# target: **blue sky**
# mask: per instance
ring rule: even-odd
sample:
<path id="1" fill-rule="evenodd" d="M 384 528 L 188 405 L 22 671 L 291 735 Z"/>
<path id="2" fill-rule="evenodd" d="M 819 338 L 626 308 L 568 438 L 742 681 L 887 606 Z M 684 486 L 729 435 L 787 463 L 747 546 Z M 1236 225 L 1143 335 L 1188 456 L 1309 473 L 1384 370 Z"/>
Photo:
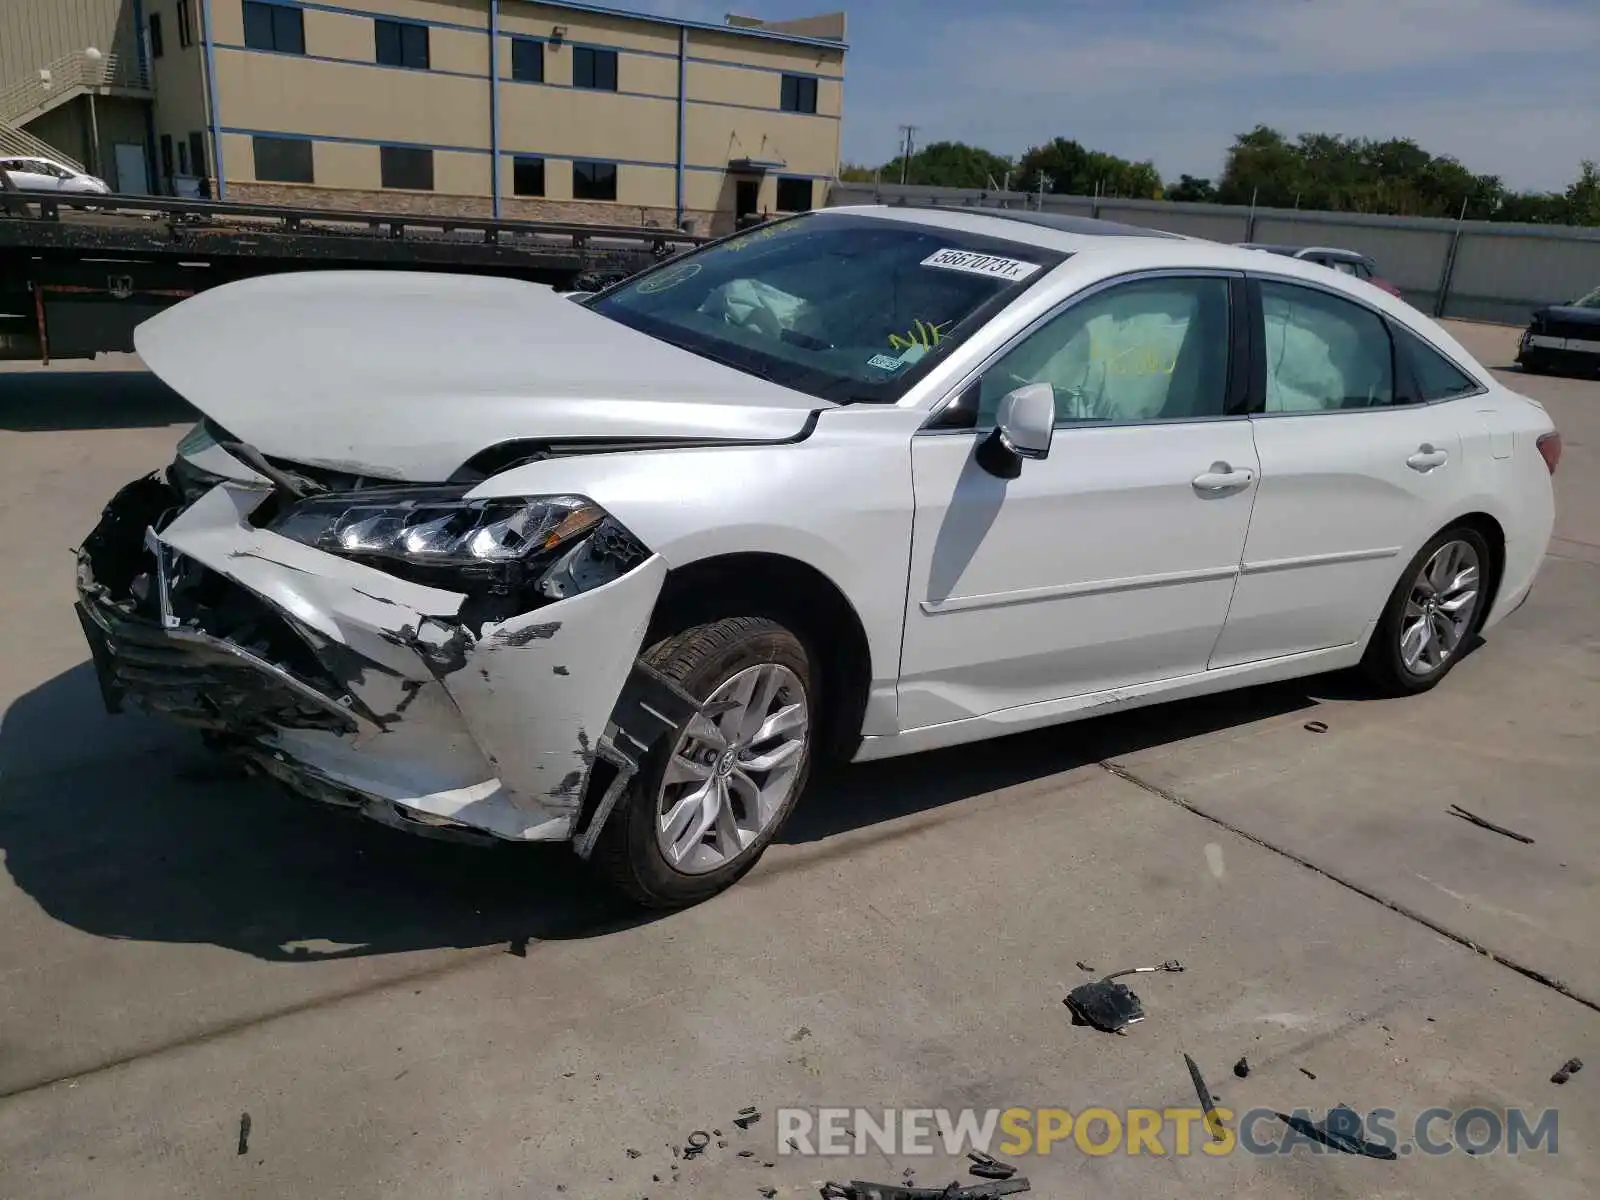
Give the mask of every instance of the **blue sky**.
<path id="1" fill-rule="evenodd" d="M 899 124 L 917 124 L 919 142 L 962 139 L 1011 155 L 1057 134 L 1133 159 L 1152 159 L 1165 177 L 1217 174 L 1233 135 L 1263 122 L 1290 133 L 1317 131 L 1377 137 L 1408 135 L 1433 152 L 1453 155 L 1475 171 L 1499 173 L 1512 188 L 1559 189 L 1576 177 L 1582 157 L 1600 159 L 1600 0 L 853 0 L 621 0 L 620 7 L 719 23 L 729 10 L 774 20 L 842 8 L 850 14 L 843 147 L 847 162 L 882 162 L 896 154 Z"/>

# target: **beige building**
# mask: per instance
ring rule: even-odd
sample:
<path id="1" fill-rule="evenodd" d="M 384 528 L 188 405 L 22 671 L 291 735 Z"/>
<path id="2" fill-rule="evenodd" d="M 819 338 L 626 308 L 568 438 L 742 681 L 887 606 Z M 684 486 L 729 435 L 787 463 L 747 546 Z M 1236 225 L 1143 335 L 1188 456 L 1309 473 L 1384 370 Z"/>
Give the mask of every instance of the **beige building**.
<path id="1" fill-rule="evenodd" d="M 146 67 L 153 92 L 148 142 L 152 181 L 160 191 L 199 189 L 226 200 L 340 208 L 672 225 L 690 221 L 706 231 L 727 229 L 742 214 L 819 207 L 838 171 L 845 43 L 844 13 L 774 23 L 732 16 L 722 26 L 632 14 L 597 4 L 493 0 L 2 0 L 7 5 L 118 14 L 117 34 L 73 31 L 62 45 L 96 35 Z M 7 63 L 0 85 L 23 67 Z"/>

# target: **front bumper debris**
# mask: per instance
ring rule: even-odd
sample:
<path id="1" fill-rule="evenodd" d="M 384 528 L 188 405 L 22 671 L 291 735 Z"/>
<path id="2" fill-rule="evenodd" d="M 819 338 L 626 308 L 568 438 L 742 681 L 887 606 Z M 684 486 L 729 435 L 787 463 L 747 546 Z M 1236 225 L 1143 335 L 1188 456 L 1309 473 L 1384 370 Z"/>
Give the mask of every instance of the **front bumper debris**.
<path id="1" fill-rule="evenodd" d="M 655 555 L 608 583 L 507 620 L 472 628 L 459 617 L 464 595 L 408 582 L 254 527 L 248 516 L 270 493 L 255 485 L 221 482 L 189 504 L 161 478 L 134 481 L 115 497 L 79 553 L 77 609 L 108 710 L 132 706 L 200 729 L 255 770 L 300 794 L 416 832 L 468 840 L 560 840 L 572 837 L 592 768 L 603 759 L 625 774 L 637 755 L 612 725 L 667 569 Z"/>

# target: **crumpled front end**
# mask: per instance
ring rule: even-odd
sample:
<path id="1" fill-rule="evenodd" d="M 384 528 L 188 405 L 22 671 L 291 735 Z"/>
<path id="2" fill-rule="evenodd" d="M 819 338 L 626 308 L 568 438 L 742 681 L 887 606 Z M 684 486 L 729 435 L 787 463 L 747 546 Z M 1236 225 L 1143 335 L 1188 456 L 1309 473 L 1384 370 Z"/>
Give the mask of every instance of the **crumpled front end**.
<path id="1" fill-rule="evenodd" d="M 282 492 L 266 482 L 183 478 L 180 464 L 166 476 L 136 480 L 116 495 L 78 555 L 78 610 L 109 709 L 131 705 L 197 728 L 260 772 L 303 794 L 410 830 L 465 839 L 557 840 L 571 837 L 596 760 L 631 761 L 616 751 L 613 715 L 628 682 L 666 572 L 665 562 L 636 545 L 598 571 L 592 559 L 584 579 L 509 616 L 507 598 L 487 607 L 472 591 L 417 580 L 278 534 L 260 514 L 285 507 Z"/>

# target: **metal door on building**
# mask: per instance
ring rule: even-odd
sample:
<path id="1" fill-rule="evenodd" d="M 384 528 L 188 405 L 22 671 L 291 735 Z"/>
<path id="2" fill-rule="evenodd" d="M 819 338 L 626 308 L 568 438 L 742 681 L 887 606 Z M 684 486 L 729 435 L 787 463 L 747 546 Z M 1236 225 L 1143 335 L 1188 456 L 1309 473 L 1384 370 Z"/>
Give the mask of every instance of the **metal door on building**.
<path id="1" fill-rule="evenodd" d="M 148 194 L 151 190 L 146 151 L 144 145 L 127 143 L 115 143 L 114 148 L 115 179 L 109 181 L 119 194 Z"/>

